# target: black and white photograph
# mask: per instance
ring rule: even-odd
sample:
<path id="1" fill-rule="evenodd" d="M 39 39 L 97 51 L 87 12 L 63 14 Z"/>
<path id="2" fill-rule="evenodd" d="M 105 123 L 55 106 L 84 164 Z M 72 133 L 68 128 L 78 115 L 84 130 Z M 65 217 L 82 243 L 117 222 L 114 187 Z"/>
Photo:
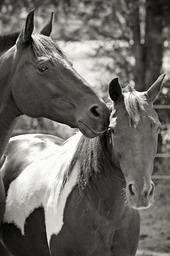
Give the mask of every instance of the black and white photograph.
<path id="1" fill-rule="evenodd" d="M 0 0 L 0 7 L 0 256 L 170 256 L 170 0 L 25 0 Z"/>

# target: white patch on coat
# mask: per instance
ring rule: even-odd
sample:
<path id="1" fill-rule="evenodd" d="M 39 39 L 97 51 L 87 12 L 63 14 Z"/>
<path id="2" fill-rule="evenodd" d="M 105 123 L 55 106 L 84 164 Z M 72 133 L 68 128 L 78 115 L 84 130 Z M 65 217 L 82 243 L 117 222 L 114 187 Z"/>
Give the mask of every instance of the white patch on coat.
<path id="1" fill-rule="evenodd" d="M 43 206 L 45 214 L 45 221 L 47 238 L 49 244 L 52 234 L 58 234 L 63 226 L 63 216 L 66 203 L 69 195 L 77 183 L 79 173 L 78 162 L 75 166 L 67 182 L 61 191 L 64 176 L 71 161 L 77 146 L 79 139 L 80 141 L 81 134 L 79 133 L 74 136 L 67 141 L 62 147 L 56 147 L 55 152 L 44 159 L 40 159 L 32 164 L 26 167 L 22 173 L 11 183 L 8 192 L 6 202 L 6 207 L 4 219 L 4 223 L 13 223 L 20 229 L 22 234 L 24 235 L 24 229 L 26 220 L 33 211 L 41 206 Z"/>
<path id="2" fill-rule="evenodd" d="M 64 223 L 63 217 L 64 213 L 64 210 L 66 205 L 67 199 L 70 194 L 77 183 L 78 178 L 79 174 L 79 168 L 78 163 L 77 163 L 62 191 L 60 195 L 59 194 L 59 189 L 53 193 L 51 193 L 51 195 L 48 199 L 46 211 L 45 216 L 46 227 L 46 231 L 47 239 L 49 247 L 50 247 L 50 241 L 51 237 L 53 234 L 57 235 L 61 230 Z M 58 184 L 55 188 L 61 188 L 62 184 Z M 56 196 L 58 197 L 56 201 Z"/>

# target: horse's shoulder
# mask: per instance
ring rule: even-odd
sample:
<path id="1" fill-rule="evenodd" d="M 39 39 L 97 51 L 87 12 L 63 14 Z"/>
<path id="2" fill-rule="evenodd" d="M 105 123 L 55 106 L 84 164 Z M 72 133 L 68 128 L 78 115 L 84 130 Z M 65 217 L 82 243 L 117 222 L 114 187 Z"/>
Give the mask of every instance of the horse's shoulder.
<path id="1" fill-rule="evenodd" d="M 49 151 L 50 153 L 57 145 L 57 141 L 61 146 L 61 141 L 54 136 L 39 134 L 27 134 L 25 135 L 21 135 L 13 137 L 9 142 L 5 153 L 5 160 L 2 166 L 2 175 L 5 186 L 6 191 L 7 191 L 9 187 L 11 182 L 19 176 L 24 170 L 27 166 L 42 158 L 42 159 L 49 155 Z"/>
<path id="2" fill-rule="evenodd" d="M 45 142 L 45 143 L 50 144 L 54 144 L 58 146 L 62 145 L 65 141 L 64 139 L 57 136 L 52 135 L 48 134 L 33 134 L 31 135 L 35 137 L 33 138 L 38 138 Z"/>

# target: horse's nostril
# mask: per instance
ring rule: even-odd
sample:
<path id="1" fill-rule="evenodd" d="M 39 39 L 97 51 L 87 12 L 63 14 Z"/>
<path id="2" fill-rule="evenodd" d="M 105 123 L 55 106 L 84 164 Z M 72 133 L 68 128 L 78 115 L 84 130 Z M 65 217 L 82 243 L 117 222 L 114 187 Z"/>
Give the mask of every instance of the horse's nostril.
<path id="1" fill-rule="evenodd" d="M 133 184 L 129 184 L 129 187 L 128 185 L 130 195 L 133 196 L 135 195 Z"/>
<path id="2" fill-rule="evenodd" d="M 99 119 L 101 115 L 100 114 L 100 110 L 98 106 L 96 105 L 94 105 L 90 107 L 89 110 L 89 114 L 94 118 Z"/>
<path id="3" fill-rule="evenodd" d="M 154 185 L 152 182 L 147 190 L 146 188 L 143 193 L 144 198 L 147 198 L 145 199 L 152 197 L 154 194 Z"/>
<path id="4" fill-rule="evenodd" d="M 147 190 L 144 190 L 143 194 L 144 198 L 147 198 L 149 193 L 148 192 Z"/>
<path id="5" fill-rule="evenodd" d="M 153 196 L 154 192 L 154 187 L 155 187 L 153 183 L 151 185 L 151 189 L 149 193 L 149 196 Z"/>

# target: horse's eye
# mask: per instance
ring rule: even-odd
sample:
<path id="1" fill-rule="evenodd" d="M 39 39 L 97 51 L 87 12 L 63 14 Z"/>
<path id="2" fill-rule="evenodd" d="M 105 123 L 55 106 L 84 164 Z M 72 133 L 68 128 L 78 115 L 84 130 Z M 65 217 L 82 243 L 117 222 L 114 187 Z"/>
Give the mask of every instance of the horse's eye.
<path id="1" fill-rule="evenodd" d="M 43 65 L 42 65 L 38 67 L 38 69 L 40 72 L 44 72 L 48 69 L 47 66 Z"/>

